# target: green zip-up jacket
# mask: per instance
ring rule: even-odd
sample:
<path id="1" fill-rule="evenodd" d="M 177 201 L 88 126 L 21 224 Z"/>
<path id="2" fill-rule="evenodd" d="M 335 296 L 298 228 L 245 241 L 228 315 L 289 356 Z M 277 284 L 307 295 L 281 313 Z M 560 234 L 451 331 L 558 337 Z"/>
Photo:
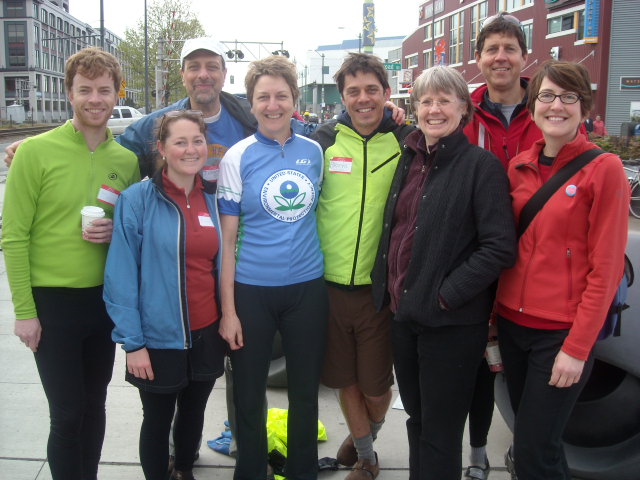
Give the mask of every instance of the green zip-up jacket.
<path id="1" fill-rule="evenodd" d="M 37 317 L 31 287 L 55 287 L 84 288 L 102 285 L 108 244 L 96 244 L 83 240 L 81 232 L 81 209 L 88 204 L 103 207 L 108 218 L 112 218 L 117 194 L 140 179 L 136 155 L 115 142 L 111 133 L 107 128 L 107 139 L 92 152 L 88 148 L 83 135 L 73 127 L 70 120 L 63 125 L 23 142 L 17 152 L 8 174 L 4 200 L 2 245 L 16 318 L 23 319 Z"/>
<path id="2" fill-rule="evenodd" d="M 385 117 L 375 132 L 364 138 L 354 128 L 348 115 L 344 112 L 336 122 L 331 122 L 318 129 L 314 137 L 322 146 L 324 154 L 324 180 L 318 206 L 317 219 L 321 247 L 325 261 L 325 279 L 336 284 L 351 286 L 371 284 L 370 274 L 374 264 L 381 232 L 384 209 L 390 187 L 401 152 L 404 137 L 415 128 L 405 125 L 398 126 L 391 118 L 390 112 L 386 112 Z"/>

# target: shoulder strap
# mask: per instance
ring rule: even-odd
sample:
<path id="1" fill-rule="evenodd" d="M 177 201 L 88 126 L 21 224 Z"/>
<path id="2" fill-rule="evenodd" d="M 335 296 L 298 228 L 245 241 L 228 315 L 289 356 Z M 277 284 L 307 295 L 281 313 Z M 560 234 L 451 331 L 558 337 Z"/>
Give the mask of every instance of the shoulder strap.
<path id="1" fill-rule="evenodd" d="M 530 198 L 521 211 L 518 229 L 518 238 L 524 233 L 531 222 L 536 215 L 542 208 L 553 194 L 569 179 L 582 168 L 598 156 L 605 152 L 597 147 L 584 152 L 576 157 L 570 162 L 563 167 L 554 175 L 544 183 L 542 187 Z"/>

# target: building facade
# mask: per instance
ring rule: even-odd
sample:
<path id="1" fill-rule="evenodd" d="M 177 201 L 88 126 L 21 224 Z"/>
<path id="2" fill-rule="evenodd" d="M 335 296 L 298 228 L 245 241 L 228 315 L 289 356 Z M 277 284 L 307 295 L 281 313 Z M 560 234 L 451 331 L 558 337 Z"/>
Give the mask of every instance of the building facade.
<path id="1" fill-rule="evenodd" d="M 521 21 L 528 48 L 528 59 L 522 75 L 532 76 L 540 65 L 549 58 L 580 62 L 590 73 L 595 102 L 593 113 L 602 115 L 610 132 L 619 133 L 622 122 L 628 122 L 634 102 L 640 102 L 640 58 L 636 51 L 640 34 L 635 22 L 640 14 L 640 1 L 636 0 L 430 0 L 420 5 L 418 12 L 418 27 L 406 37 L 402 47 L 402 68 L 409 71 L 409 80 L 413 80 L 425 69 L 435 64 L 450 65 L 460 70 L 472 90 L 485 81 L 475 62 L 475 41 L 485 19 L 502 11 L 509 12 Z M 397 99 L 408 98 L 410 84 L 395 95 Z M 623 78 L 628 78 L 626 89 Z M 636 78 L 636 87 L 631 86 Z"/>
<path id="2" fill-rule="evenodd" d="M 363 51 L 363 40 L 357 39 L 345 40 L 339 44 L 319 46 L 316 50 L 308 52 L 306 63 L 303 67 L 298 67 L 300 79 L 299 83 L 300 93 L 299 107 L 300 111 L 307 111 L 318 114 L 319 117 L 327 119 L 341 112 L 344 108 L 341 99 L 341 95 L 338 91 L 333 77 L 343 63 L 344 59 L 349 52 Z M 373 53 L 387 63 L 395 50 L 396 54 L 402 46 L 403 36 L 394 36 L 376 38 Z M 323 103 L 323 89 L 324 91 L 324 106 Z"/>
<path id="3" fill-rule="evenodd" d="M 69 0 L 0 0 L 0 37 L 2 41 L 0 51 L 0 115 L 3 120 L 8 120 L 7 107 L 16 104 L 24 106 L 27 119 L 39 123 L 62 122 L 72 117 L 72 111 L 66 95 L 64 80 L 64 65 L 69 56 L 84 48 L 101 44 L 100 29 L 91 26 L 69 15 Z M 118 45 L 121 39 L 105 28 L 104 49 L 121 59 Z M 125 93 L 131 100 L 140 93 L 129 87 Z M 122 67 L 126 77 L 126 67 Z"/>

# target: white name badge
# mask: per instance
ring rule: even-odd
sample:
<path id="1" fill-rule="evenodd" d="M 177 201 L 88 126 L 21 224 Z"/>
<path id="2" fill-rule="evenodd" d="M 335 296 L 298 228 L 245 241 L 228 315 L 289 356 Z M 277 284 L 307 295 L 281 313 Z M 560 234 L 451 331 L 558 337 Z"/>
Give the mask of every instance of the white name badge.
<path id="1" fill-rule="evenodd" d="M 206 180 L 212 182 L 216 182 L 219 178 L 219 165 L 207 165 L 202 168 L 201 173 L 202 177 Z"/>
<path id="2" fill-rule="evenodd" d="M 350 174 L 352 170 L 352 158 L 346 157 L 334 157 L 330 160 L 329 171 L 332 173 L 341 173 Z"/>
<path id="3" fill-rule="evenodd" d="M 97 199 L 100 201 L 108 204 L 114 206 L 121 192 L 107 185 L 103 184 L 99 190 Z"/>
<path id="4" fill-rule="evenodd" d="M 211 218 L 209 214 L 205 212 L 200 212 L 199 211 L 198 216 L 199 223 L 201 227 L 206 227 L 213 228 L 214 226 Z"/>

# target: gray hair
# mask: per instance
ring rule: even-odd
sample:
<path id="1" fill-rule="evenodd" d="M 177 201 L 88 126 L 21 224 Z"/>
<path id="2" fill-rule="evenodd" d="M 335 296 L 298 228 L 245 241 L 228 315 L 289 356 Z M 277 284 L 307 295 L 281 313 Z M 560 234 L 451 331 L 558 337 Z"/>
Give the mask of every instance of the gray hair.
<path id="1" fill-rule="evenodd" d="M 459 71 L 452 67 L 446 66 L 435 66 L 423 71 L 414 82 L 412 92 L 409 100 L 416 111 L 418 107 L 419 99 L 428 92 L 453 94 L 464 104 L 466 104 L 466 113 L 462 115 L 461 126 L 465 126 L 470 122 L 473 112 L 473 105 L 467 84 L 462 75 Z"/>

